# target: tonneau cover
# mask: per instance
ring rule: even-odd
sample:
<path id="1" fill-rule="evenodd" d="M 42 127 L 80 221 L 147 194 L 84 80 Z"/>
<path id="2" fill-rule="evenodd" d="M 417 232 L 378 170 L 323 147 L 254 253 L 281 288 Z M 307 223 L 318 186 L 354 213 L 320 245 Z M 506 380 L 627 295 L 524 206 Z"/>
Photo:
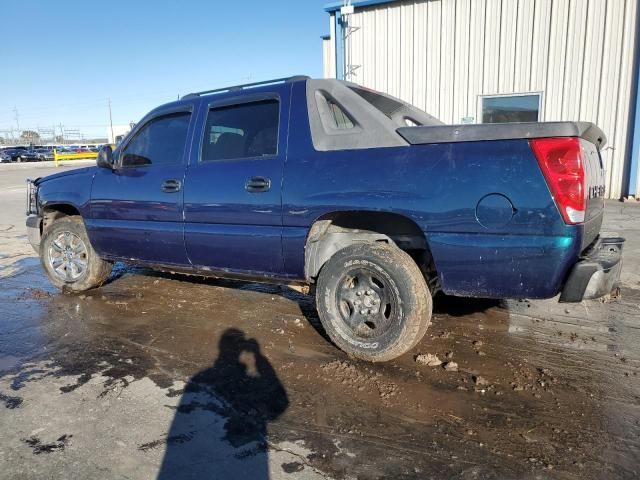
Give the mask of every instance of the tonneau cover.
<path id="1" fill-rule="evenodd" d="M 580 137 L 596 145 L 601 149 L 606 143 L 606 137 L 602 130 L 594 124 L 589 122 L 529 122 L 521 123 L 483 124 L 459 125 L 431 126 L 401 127 L 396 130 L 411 145 L 424 144 L 517 139 L 543 138 L 548 137 Z"/>

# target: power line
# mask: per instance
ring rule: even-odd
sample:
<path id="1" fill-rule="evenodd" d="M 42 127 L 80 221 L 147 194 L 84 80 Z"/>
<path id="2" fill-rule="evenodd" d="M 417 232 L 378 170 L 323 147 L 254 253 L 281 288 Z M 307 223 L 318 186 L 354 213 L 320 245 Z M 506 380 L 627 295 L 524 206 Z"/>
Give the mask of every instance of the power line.
<path id="1" fill-rule="evenodd" d="M 64 104 L 52 105 L 45 102 L 40 106 L 26 107 L 21 108 L 21 112 L 30 111 L 48 111 L 80 107 L 84 106 L 87 107 L 103 105 L 104 97 L 98 99 L 94 99 L 77 102 L 65 102 Z M 127 104 L 132 103 L 126 100 L 133 98 L 143 101 L 150 100 L 160 97 L 165 97 L 172 100 L 176 94 L 175 89 L 170 91 L 156 92 L 145 92 L 142 96 L 139 92 L 125 95 L 110 96 L 110 98 L 115 101 L 127 101 Z M 5 111 L 4 115 L 9 113 L 9 111 Z M 4 113 L 0 110 L 0 116 Z"/>
<path id="2" fill-rule="evenodd" d="M 138 92 L 121 95 L 112 96 L 108 97 L 117 105 L 121 101 L 126 101 L 127 105 L 133 105 L 147 102 L 162 97 L 166 97 L 167 101 L 171 101 L 177 96 L 176 87 L 170 90 L 166 90 L 153 92 L 146 91 L 142 94 Z M 70 109 L 79 110 L 75 107 L 87 107 L 83 110 L 91 110 L 93 106 L 104 105 L 104 98 L 95 97 L 84 101 L 55 105 L 51 105 L 44 101 L 39 106 L 27 107 L 21 107 L 22 115 L 26 111 L 44 112 Z M 216 81 L 213 87 L 243 82 L 251 79 L 254 75 L 249 75 L 232 79 Z M 179 89 L 186 92 L 204 90 L 211 88 L 211 84 L 203 88 L 184 88 Z M 11 111 L 0 109 L 0 115 L 10 115 Z M 127 101 L 132 98 L 136 98 L 135 102 Z"/>

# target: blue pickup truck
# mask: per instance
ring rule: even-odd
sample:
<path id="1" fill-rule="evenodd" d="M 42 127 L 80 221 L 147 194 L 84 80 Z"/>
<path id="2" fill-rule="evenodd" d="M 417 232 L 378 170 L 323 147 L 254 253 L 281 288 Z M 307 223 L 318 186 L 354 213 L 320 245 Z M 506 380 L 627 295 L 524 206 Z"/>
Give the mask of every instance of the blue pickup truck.
<path id="1" fill-rule="evenodd" d="M 323 326 L 336 345 L 353 356 L 376 362 L 395 358 L 415 346 L 430 325 L 433 295 L 437 292 L 464 297 L 507 298 L 549 298 L 559 295 L 559 301 L 575 302 L 608 294 L 619 279 L 623 238 L 600 236 L 604 205 L 604 172 L 600 151 L 606 140 L 603 132 L 591 123 L 562 122 L 449 126 L 396 98 L 344 81 L 295 77 L 196 93 L 157 108 L 142 119 L 113 152 L 108 146 L 99 151 L 97 166 L 58 173 L 29 183 L 27 223 L 29 238 L 53 284 L 74 293 L 100 286 L 108 279 L 113 261 L 125 261 L 167 271 L 272 282 L 314 284 L 317 308 Z"/>

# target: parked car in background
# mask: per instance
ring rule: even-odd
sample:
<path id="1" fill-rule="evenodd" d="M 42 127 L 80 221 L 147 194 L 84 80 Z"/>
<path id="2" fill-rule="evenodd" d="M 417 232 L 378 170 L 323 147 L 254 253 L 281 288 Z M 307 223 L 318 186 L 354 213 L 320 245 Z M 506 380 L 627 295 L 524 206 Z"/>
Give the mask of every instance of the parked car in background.
<path id="1" fill-rule="evenodd" d="M 3 150 L 1 151 L 0 152 L 0 163 L 9 163 L 13 160 L 11 160 L 11 156 L 8 154 Z"/>
<path id="2" fill-rule="evenodd" d="M 13 148 L 4 150 L 4 154 L 10 157 L 10 162 L 28 162 L 39 161 L 38 155 L 33 150 L 29 150 L 25 148 Z"/>
<path id="3" fill-rule="evenodd" d="M 45 161 L 52 160 L 54 159 L 53 152 L 48 149 L 44 148 L 39 148 L 34 150 L 34 152 L 39 157 L 37 158 L 41 161 Z"/>
<path id="4" fill-rule="evenodd" d="M 19 156 L 18 161 L 21 162 L 34 162 L 41 161 L 41 157 L 35 149 L 28 149 L 24 151 L 24 153 Z"/>
<path id="5" fill-rule="evenodd" d="M 75 148 L 74 148 L 67 146 L 60 146 L 55 150 L 59 153 L 75 153 Z"/>
<path id="6" fill-rule="evenodd" d="M 125 261 L 174 272 L 316 285 L 316 307 L 324 329 L 336 345 L 356 358 L 386 362 L 408 351 L 418 343 L 430 325 L 434 292 L 463 297 L 498 298 L 558 298 L 566 303 L 610 294 L 619 279 L 624 239 L 600 234 L 604 210 L 604 168 L 600 153 L 607 139 L 595 124 L 582 122 L 448 125 L 398 99 L 348 82 L 299 77 L 188 95 L 149 113 L 113 152 L 108 146 L 99 152 L 97 166 L 58 173 L 29 183 L 27 232 L 53 285 L 76 293 L 102 285 L 108 278 L 114 261 Z"/>

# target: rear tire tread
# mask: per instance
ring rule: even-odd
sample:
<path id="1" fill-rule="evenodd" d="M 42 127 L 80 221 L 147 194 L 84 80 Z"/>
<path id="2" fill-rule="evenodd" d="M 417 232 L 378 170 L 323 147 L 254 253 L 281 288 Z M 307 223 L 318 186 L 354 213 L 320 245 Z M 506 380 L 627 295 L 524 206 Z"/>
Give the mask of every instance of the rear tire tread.
<path id="1" fill-rule="evenodd" d="M 395 246 L 384 243 L 364 243 L 350 246 L 334 254 L 321 269 L 317 282 L 316 303 L 321 322 L 332 341 L 340 348 L 351 356 L 368 361 L 378 362 L 391 360 L 405 353 L 415 347 L 423 337 L 431 322 L 432 308 L 432 297 L 422 272 L 410 255 Z M 333 289 L 344 262 L 351 258 L 370 262 L 382 268 L 394 281 L 398 290 L 404 291 L 403 306 L 403 319 L 402 330 L 392 344 L 378 351 L 368 350 L 356 347 L 347 341 L 334 325 L 340 321 L 333 318 L 337 313 L 333 307 Z"/>

